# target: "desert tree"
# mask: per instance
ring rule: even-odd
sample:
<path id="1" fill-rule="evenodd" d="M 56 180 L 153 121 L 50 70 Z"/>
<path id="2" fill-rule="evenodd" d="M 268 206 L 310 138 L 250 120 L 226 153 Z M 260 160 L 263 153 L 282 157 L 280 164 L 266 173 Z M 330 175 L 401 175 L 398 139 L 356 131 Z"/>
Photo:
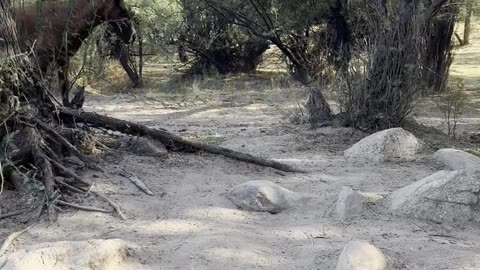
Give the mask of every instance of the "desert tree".
<path id="1" fill-rule="evenodd" d="M 333 1 L 303 1 L 300 6 L 297 1 L 281 1 L 261 0 L 239 1 L 232 0 L 228 1 L 202 0 L 231 24 L 239 26 L 256 36 L 269 41 L 281 51 L 287 60 L 288 69 L 293 78 L 308 87 L 311 91 L 307 102 L 310 113 L 310 120 L 313 125 L 321 122 L 331 120 L 333 116 L 331 109 L 322 92 L 322 88 L 334 77 L 335 72 L 346 67 L 350 59 L 350 30 L 347 23 L 347 15 L 345 3 L 339 0 Z"/>
<path id="2" fill-rule="evenodd" d="M 193 56 L 192 64 L 188 74 L 202 74 L 211 71 L 221 74 L 236 73 L 254 73 L 261 59 L 262 54 L 268 49 L 269 45 L 268 41 L 253 35 L 244 29 L 230 22 L 227 18 L 216 12 L 211 6 L 200 0 L 181 0 L 180 4 L 183 16 L 182 26 L 178 39 L 179 51 L 180 59 L 185 62 L 187 53 Z"/>

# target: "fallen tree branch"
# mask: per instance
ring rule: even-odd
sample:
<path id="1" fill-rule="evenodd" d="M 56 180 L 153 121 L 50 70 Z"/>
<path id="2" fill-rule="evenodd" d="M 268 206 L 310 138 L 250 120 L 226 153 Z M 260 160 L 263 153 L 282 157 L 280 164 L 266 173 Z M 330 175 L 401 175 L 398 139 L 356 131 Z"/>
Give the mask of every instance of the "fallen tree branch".
<path id="1" fill-rule="evenodd" d="M 234 159 L 266 167 L 270 167 L 287 172 L 304 172 L 285 164 L 279 162 L 258 157 L 248 154 L 221 147 L 194 142 L 189 141 L 170 133 L 163 129 L 153 129 L 140 124 L 100 115 L 96 113 L 75 111 L 67 108 L 59 108 L 60 113 L 68 117 L 73 117 L 78 122 L 83 122 L 94 126 L 95 127 L 105 128 L 127 134 L 142 136 L 148 136 L 163 143 L 168 150 L 175 151 L 179 151 L 195 153 L 202 151 L 225 156 Z"/>

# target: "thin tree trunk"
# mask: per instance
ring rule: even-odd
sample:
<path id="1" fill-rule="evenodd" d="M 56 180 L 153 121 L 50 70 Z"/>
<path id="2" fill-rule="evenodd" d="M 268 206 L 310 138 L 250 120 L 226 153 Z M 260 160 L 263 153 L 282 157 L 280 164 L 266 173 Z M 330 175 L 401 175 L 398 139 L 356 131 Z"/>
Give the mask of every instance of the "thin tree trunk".
<path id="1" fill-rule="evenodd" d="M 144 62 L 143 55 L 144 57 L 143 48 L 143 34 L 141 31 L 141 22 L 138 22 L 138 29 L 137 33 L 138 43 L 138 53 L 139 57 L 138 62 L 139 60 L 138 66 L 139 86 L 143 86 L 143 66 Z"/>
<path id="2" fill-rule="evenodd" d="M 461 45 L 465 45 L 469 44 L 469 40 L 471 28 L 471 18 L 473 11 L 473 0 L 466 0 L 466 10 L 464 26 L 464 31 L 463 44 Z"/>

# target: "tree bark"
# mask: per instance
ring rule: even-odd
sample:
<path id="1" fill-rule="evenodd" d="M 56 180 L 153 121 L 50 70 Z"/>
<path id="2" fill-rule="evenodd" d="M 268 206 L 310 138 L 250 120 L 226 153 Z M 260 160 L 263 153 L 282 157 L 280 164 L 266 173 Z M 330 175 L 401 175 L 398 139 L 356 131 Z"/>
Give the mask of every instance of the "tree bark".
<path id="1" fill-rule="evenodd" d="M 15 55 L 20 52 L 18 43 L 16 30 L 15 23 L 11 16 L 9 9 L 9 2 L 6 0 L 0 0 L 0 57 L 2 58 L 11 56 Z"/>

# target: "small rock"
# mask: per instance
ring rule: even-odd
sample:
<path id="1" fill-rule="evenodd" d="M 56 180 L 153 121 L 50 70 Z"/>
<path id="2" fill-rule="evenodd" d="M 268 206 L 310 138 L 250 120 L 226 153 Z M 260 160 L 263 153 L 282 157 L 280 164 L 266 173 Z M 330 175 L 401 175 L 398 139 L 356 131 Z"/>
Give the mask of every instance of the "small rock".
<path id="1" fill-rule="evenodd" d="M 127 245 L 123 240 L 117 239 L 111 239 L 107 240 L 69 241 L 51 242 L 34 245 L 12 253 L 0 259 L 0 265 L 2 265 L 2 270 L 28 270 L 32 269 L 45 270 L 53 270 L 74 269 L 78 270 L 101 269 L 125 269 L 124 263 L 128 254 Z"/>
<path id="2" fill-rule="evenodd" d="M 349 219 L 355 216 L 361 215 L 364 209 L 363 204 L 362 198 L 360 194 L 350 188 L 346 187 L 342 187 L 342 189 L 338 196 L 336 204 L 336 212 L 339 217 L 343 219 Z"/>
<path id="3" fill-rule="evenodd" d="M 336 268 L 336 270 L 384 270 L 386 267 L 386 260 L 384 255 L 379 249 L 365 241 L 355 240 L 348 243 L 343 249 L 340 255 Z"/>
<path id="4" fill-rule="evenodd" d="M 150 140 L 150 139 L 143 137 L 133 137 L 130 141 L 129 150 L 134 153 L 138 155 L 148 156 L 153 157 L 160 157 L 165 158 L 168 156 L 168 152 L 164 145 L 159 143 L 155 143 Z"/>
<path id="5" fill-rule="evenodd" d="M 437 161 L 442 163 L 452 170 L 480 171 L 480 158 L 470 153 L 455 149 L 441 149 L 434 153 L 433 158 Z"/>
<path id="6" fill-rule="evenodd" d="M 422 219 L 432 220 L 437 222 L 448 221 L 468 221 L 479 218 L 480 201 L 480 173 L 469 173 L 465 171 L 440 171 L 394 192 L 385 200 L 390 209 L 400 214 L 407 215 Z"/>
<path id="7" fill-rule="evenodd" d="M 421 146 L 421 142 L 411 133 L 401 128 L 394 128 L 375 133 L 361 140 L 353 146 L 345 151 L 344 155 L 347 159 L 351 159 L 357 161 L 381 163 L 391 161 L 410 161 L 415 159 L 415 156 Z"/>
<path id="8" fill-rule="evenodd" d="M 236 186 L 228 192 L 227 196 L 235 205 L 241 209 L 265 212 L 269 212 L 274 214 L 299 205 L 306 201 L 306 197 L 279 186 L 269 181 L 250 181 Z"/>

